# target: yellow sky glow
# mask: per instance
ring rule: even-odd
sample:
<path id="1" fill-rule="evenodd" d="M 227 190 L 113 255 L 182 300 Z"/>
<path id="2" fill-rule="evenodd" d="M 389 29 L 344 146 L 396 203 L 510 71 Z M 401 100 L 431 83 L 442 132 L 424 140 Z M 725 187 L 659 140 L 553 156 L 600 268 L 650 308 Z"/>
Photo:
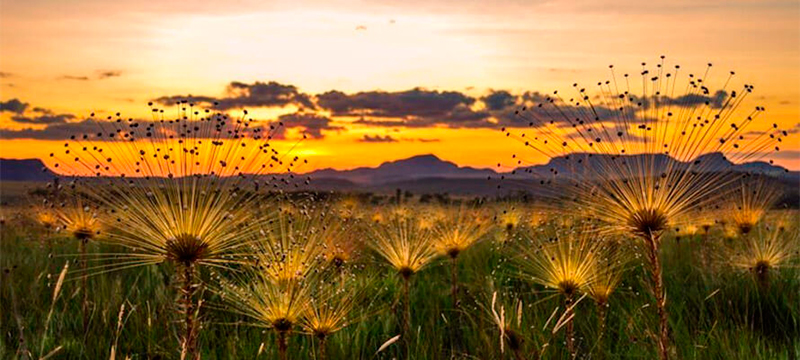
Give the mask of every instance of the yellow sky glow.
<path id="1" fill-rule="evenodd" d="M 768 109 L 761 120 L 795 131 L 783 143 L 784 152 L 775 162 L 792 169 L 800 169 L 800 31 L 800 4 L 794 1 L 676 1 L 653 4 L 632 1 L 519 2 L 510 0 L 493 2 L 415 1 L 396 3 L 379 1 L 261 2 L 240 1 L 221 10 L 219 2 L 139 1 L 11 1 L 3 1 L 0 16 L 0 102 L 15 98 L 57 114 L 68 113 L 83 119 L 90 113 L 106 114 L 118 111 L 139 118 L 148 118 L 147 102 L 160 96 L 190 94 L 221 97 L 232 80 L 246 83 L 275 81 L 296 86 L 303 93 L 318 94 L 334 89 L 348 93 L 377 90 L 402 91 L 418 87 L 439 91 L 454 90 L 477 98 L 493 90 L 550 92 L 555 89 L 568 89 L 573 82 L 591 84 L 608 77 L 608 63 L 636 74 L 641 61 L 655 62 L 662 53 L 690 70 L 703 71 L 706 62 L 714 62 L 715 79 L 723 79 L 728 70 L 736 70 L 738 81 L 755 85 L 751 106 L 762 105 Z M 323 130 L 324 138 L 305 140 L 298 149 L 309 161 L 308 170 L 328 167 L 346 169 L 430 153 L 463 166 L 496 168 L 497 163 L 507 164 L 520 147 L 496 129 L 381 127 L 355 125 L 350 118 L 333 118 L 340 131 Z M 21 139 L 0 139 L 0 152 L 4 158 L 44 158 L 64 141 Z M 251 109 L 252 117 L 269 120 L 297 109 L 292 107 Z M 0 111 L 0 129 L 44 128 L 12 121 L 15 113 Z M 396 142 L 362 142 L 364 136 L 391 136 Z M 533 162 L 547 161 L 529 153 Z"/>

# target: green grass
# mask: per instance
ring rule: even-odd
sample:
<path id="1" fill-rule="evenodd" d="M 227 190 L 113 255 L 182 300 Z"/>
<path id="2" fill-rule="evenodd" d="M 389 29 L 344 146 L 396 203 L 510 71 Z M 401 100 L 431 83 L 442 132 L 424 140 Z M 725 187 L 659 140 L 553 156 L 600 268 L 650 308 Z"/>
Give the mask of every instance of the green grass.
<path id="1" fill-rule="evenodd" d="M 0 359 L 29 358 L 18 352 L 24 346 L 36 359 L 58 348 L 54 359 L 108 359 L 116 342 L 116 359 L 178 359 L 180 326 L 174 304 L 177 300 L 169 265 L 134 268 L 89 277 L 87 289 L 82 289 L 80 278 L 75 274 L 77 243 L 62 236 L 46 240 L 44 230 L 21 220 L 7 220 L 0 233 L 0 264 L 4 270 L 0 292 Z M 800 351 L 800 281 L 797 270 L 786 270 L 773 280 L 768 291 L 759 290 L 749 274 L 734 274 L 713 264 L 717 246 L 698 237 L 677 242 L 669 237 L 662 250 L 668 296 L 673 359 L 795 359 Z M 511 359 L 507 346 L 504 355 L 499 352 L 499 334 L 488 311 L 494 290 L 506 305 L 506 313 L 515 313 L 511 301 L 519 298 L 523 304 L 521 327 L 527 357 L 537 348 L 545 347 L 545 359 L 568 359 L 562 332 L 551 334 L 552 324 L 543 330 L 554 310 L 563 311 L 562 300 L 551 292 L 519 280 L 508 260 L 511 248 L 486 241 L 464 252 L 459 259 L 461 314 L 454 313 L 450 304 L 450 265 L 444 258 L 412 278 L 412 333 L 410 359 L 450 359 L 454 354 L 469 359 Z M 604 349 L 597 348 L 597 322 L 594 304 L 587 297 L 580 303 L 574 320 L 580 357 L 595 359 L 651 359 L 656 356 L 654 347 L 657 322 L 648 287 L 648 278 L 640 259 L 633 261 L 618 291 L 611 298 Z M 364 256 L 358 271 L 379 274 L 374 299 L 384 310 L 335 334 L 328 342 L 328 359 L 390 359 L 399 356 L 399 341 L 376 355 L 377 348 L 401 331 L 394 312 L 402 311 L 397 301 L 402 286 L 397 276 L 371 256 Z M 262 359 L 276 358 L 275 337 L 270 330 L 248 326 L 245 319 L 225 311 L 225 305 L 212 291 L 203 291 L 208 305 L 203 308 L 200 342 L 203 359 L 256 359 L 263 343 Z M 290 339 L 290 359 L 314 359 L 316 342 L 308 335 L 296 334 Z M 71 267 L 59 297 L 52 303 L 53 288 L 59 273 L 67 261 Z M 84 332 L 81 311 L 82 291 L 89 290 L 89 327 Z M 462 351 L 456 351 L 451 329 L 459 316 Z M 91 244 L 89 252 L 118 251 L 106 245 Z M 47 335 L 43 331 L 52 305 L 53 311 Z M 123 306 L 122 321 L 117 332 L 120 311 Z M 20 327 L 26 343 L 19 342 Z M 212 275 L 204 272 L 203 277 L 208 281 Z"/>

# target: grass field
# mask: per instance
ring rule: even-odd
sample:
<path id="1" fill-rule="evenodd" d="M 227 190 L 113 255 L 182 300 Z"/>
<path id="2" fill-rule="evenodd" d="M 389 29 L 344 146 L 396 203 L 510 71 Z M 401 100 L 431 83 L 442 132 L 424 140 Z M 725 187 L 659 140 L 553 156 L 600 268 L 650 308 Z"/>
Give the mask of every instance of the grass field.
<path id="1" fill-rule="evenodd" d="M 171 359 L 180 357 L 181 317 L 175 309 L 174 272 L 170 263 L 142 266 L 105 273 L 91 272 L 84 286 L 79 270 L 77 241 L 65 233 L 53 233 L 35 222 L 27 209 L 5 208 L 0 246 L 2 274 L 0 322 L 0 358 L 108 359 Z M 460 310 L 454 311 L 451 296 L 451 261 L 442 256 L 410 279 L 411 335 L 407 359 L 496 359 L 521 358 L 569 359 L 563 327 L 554 326 L 564 314 L 564 301 L 558 293 L 523 279 L 516 264 L 518 237 L 532 230 L 520 225 L 509 241 L 501 224 L 457 258 Z M 723 229 L 716 225 L 708 234 L 665 238 L 661 253 L 667 291 L 672 358 L 685 359 L 796 359 L 800 349 L 800 277 L 795 263 L 773 274 L 767 287 L 759 286 L 750 272 L 734 271 L 727 264 L 725 248 L 734 240 L 725 240 Z M 597 307 L 590 298 L 580 298 L 573 313 L 576 357 L 594 359 L 655 359 L 656 315 L 640 248 L 624 242 L 627 264 L 621 283 L 610 297 L 605 334 L 600 340 Z M 368 293 L 349 316 L 358 320 L 332 335 L 325 344 L 328 359 L 388 359 L 405 357 L 404 341 L 388 341 L 403 331 L 397 315 L 402 315 L 402 279 L 371 251 L 364 247 L 348 266 L 355 279 L 371 278 Z M 251 325 L 250 319 L 235 313 L 212 286 L 223 273 L 202 270 L 199 345 L 203 359 L 234 359 L 277 358 L 275 331 Z M 319 359 L 319 340 L 295 330 L 288 340 L 289 359 Z M 513 354 L 508 337 L 501 352 L 501 335 L 492 313 L 493 294 L 497 294 L 494 308 L 516 335 L 520 351 Z M 350 236 L 366 240 L 372 220 L 366 217 L 350 229 Z M 125 251 L 93 240 L 88 245 L 89 255 Z M 84 330 L 82 306 L 84 291 L 87 296 L 87 324 Z M 59 276 L 68 264 L 63 283 L 57 291 Z M 378 211 L 362 203 L 365 215 Z M 798 213 L 790 212 L 787 219 L 798 219 Z M 98 260 L 89 262 L 89 267 L 104 263 Z"/>

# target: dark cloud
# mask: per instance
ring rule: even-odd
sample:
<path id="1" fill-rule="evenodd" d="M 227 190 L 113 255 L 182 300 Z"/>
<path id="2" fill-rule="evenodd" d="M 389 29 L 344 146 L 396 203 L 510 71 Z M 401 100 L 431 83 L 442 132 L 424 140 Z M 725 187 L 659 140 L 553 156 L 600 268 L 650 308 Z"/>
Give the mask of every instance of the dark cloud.
<path id="1" fill-rule="evenodd" d="M 53 114 L 53 112 L 49 109 L 44 108 L 40 107 L 35 107 L 31 110 L 34 112 L 38 112 L 37 113 L 49 115 Z"/>
<path id="2" fill-rule="evenodd" d="M 12 73 L 4 72 L 0 72 L 0 78 L 7 78 L 13 76 L 13 74 Z"/>
<path id="3" fill-rule="evenodd" d="M 84 76 L 64 75 L 58 78 L 61 80 L 67 80 L 84 81 L 88 81 L 90 77 Z"/>
<path id="4" fill-rule="evenodd" d="M 180 131 L 179 123 L 170 121 L 166 122 L 147 120 L 125 120 L 119 119 L 115 121 L 110 119 L 102 121 L 92 118 L 77 121 L 65 122 L 53 122 L 46 124 L 40 121 L 34 124 L 45 124 L 45 128 L 37 129 L 22 129 L 18 130 L 6 129 L 0 129 L 0 138 L 5 139 L 67 140 L 72 139 L 84 139 L 105 141 L 114 137 L 118 137 L 122 134 L 136 138 L 145 138 L 151 134 L 172 135 Z M 268 131 L 268 129 L 251 126 L 247 132 L 252 135 L 265 133 L 260 130 Z M 223 127 L 219 129 L 222 131 L 233 131 L 235 127 L 234 122 L 229 122 Z M 65 115 L 71 119 L 76 119 L 74 115 Z"/>
<path id="5" fill-rule="evenodd" d="M 529 107 L 528 114 L 541 121 L 561 123 L 569 125 L 577 118 L 599 117 L 603 119 L 620 115 L 620 110 L 597 105 L 590 110 L 584 102 L 578 103 L 579 99 L 562 99 L 558 96 L 551 96 L 538 92 L 527 92 L 515 94 L 505 90 L 493 91 L 478 99 L 457 91 L 439 91 L 420 88 L 397 92 L 371 91 L 348 94 L 341 91 L 333 90 L 314 96 L 299 92 L 296 87 L 272 82 L 258 82 L 251 84 L 233 82 L 228 87 L 227 96 L 218 98 L 205 96 L 166 96 L 156 100 L 163 104 L 173 104 L 183 99 L 198 104 L 217 104 L 219 110 L 248 107 L 280 107 L 290 104 L 313 110 L 320 109 L 329 111 L 333 117 L 341 116 L 360 117 L 353 124 L 380 127 L 406 127 L 421 128 L 428 127 L 473 128 L 529 127 L 534 125 L 531 117 L 517 116 L 516 111 L 523 106 Z M 722 90 L 710 96 L 704 87 L 698 94 L 691 94 L 676 98 L 660 97 L 659 103 L 680 106 L 694 106 L 706 103 L 714 107 L 721 107 L 730 96 Z M 623 108 L 624 112 L 632 114 L 650 106 L 652 98 L 640 99 L 629 95 Z M 320 138 L 322 133 L 314 131 L 315 127 L 310 127 L 309 135 Z M 474 104 L 479 101 L 484 104 L 483 110 L 474 110 Z M 532 108 L 540 104 L 548 104 L 543 108 Z"/>
<path id="6" fill-rule="evenodd" d="M 334 116 L 362 116 L 354 123 L 365 125 L 388 127 L 421 127 L 444 126 L 456 128 L 465 127 L 479 127 L 490 126 L 487 120 L 491 114 L 485 111 L 474 111 L 469 107 L 475 103 L 476 99 L 461 93 L 453 91 L 431 91 L 417 88 L 411 90 L 398 92 L 375 91 L 348 94 L 338 91 L 330 91 L 317 96 L 318 107 L 331 111 Z M 368 115 L 370 119 L 363 118 Z"/>
<path id="7" fill-rule="evenodd" d="M 418 88 L 399 92 L 372 91 L 349 94 L 334 90 L 316 96 L 303 93 L 294 86 L 271 82 L 256 82 L 252 83 L 232 82 L 227 87 L 226 95 L 221 97 L 199 96 L 164 96 L 155 101 L 171 106 L 180 100 L 186 100 L 199 106 L 216 104 L 219 111 L 248 107 L 282 107 L 290 105 L 301 107 L 300 111 L 262 122 L 264 130 L 269 127 L 272 138 L 285 139 L 287 129 L 300 129 L 308 138 L 323 139 L 326 131 L 341 131 L 345 129 L 333 120 L 338 116 L 359 117 L 352 124 L 386 128 L 422 128 L 435 127 L 458 128 L 523 128 L 538 127 L 548 123 L 560 127 L 573 127 L 577 119 L 591 120 L 595 115 L 607 123 L 622 112 L 638 117 L 631 122 L 641 121 L 645 109 L 654 102 L 653 98 L 640 99 L 633 96 L 625 98 L 621 109 L 597 105 L 591 110 L 581 98 L 567 98 L 535 92 L 513 93 L 503 90 L 492 91 L 480 98 L 474 98 L 458 91 L 437 91 Z M 97 132 L 97 124 L 88 120 L 78 121 L 72 114 L 57 114 L 46 108 L 32 107 L 16 98 L 1 103 L 1 110 L 15 113 L 11 120 L 18 123 L 45 125 L 44 129 L 2 130 L 2 138 L 65 139 L 72 135 Z M 712 107 L 721 107 L 734 95 L 721 91 L 711 94 L 703 88 L 700 93 L 671 98 L 663 96 L 658 99 L 659 104 L 673 104 L 677 106 L 696 106 L 706 104 Z M 387 142 L 406 141 L 433 142 L 439 139 L 402 138 L 388 135 L 365 135 L 359 142 Z M 325 116 L 316 110 L 330 111 L 331 117 Z M 523 107 L 527 108 L 520 116 L 516 113 Z M 790 132 L 794 133 L 800 131 L 796 125 Z M 485 106 L 473 106 L 479 101 Z M 604 104 L 595 100 L 594 104 Z"/>
<path id="8" fill-rule="evenodd" d="M 47 114 L 39 116 L 34 116 L 32 117 L 19 115 L 13 116 L 11 120 L 17 123 L 26 124 L 40 124 L 44 125 L 59 124 L 63 124 L 75 118 L 75 116 L 71 114 L 58 114 L 56 115 L 50 114 L 49 109 Z"/>
<path id="9" fill-rule="evenodd" d="M 669 99 L 671 104 L 681 106 L 692 106 L 704 104 L 708 105 L 714 108 L 721 108 L 725 103 L 729 95 L 725 90 L 717 90 L 713 96 L 708 95 L 694 94 L 685 95 L 675 98 Z"/>
<path id="10" fill-rule="evenodd" d="M 335 115 L 341 116 L 346 115 L 368 115 L 376 117 L 404 118 L 409 117 L 437 117 L 446 116 L 458 106 L 467 106 L 474 103 L 475 99 L 458 92 L 450 91 L 430 91 L 419 88 L 400 92 L 389 92 L 379 91 L 361 92 L 349 95 L 339 91 L 330 91 L 317 96 L 319 106 L 330 111 Z"/>
<path id="11" fill-rule="evenodd" d="M 409 126 L 407 121 L 401 120 L 378 120 L 362 118 L 361 119 L 354 121 L 353 124 L 365 125 L 366 126 L 389 127 L 402 127 Z"/>
<path id="12" fill-rule="evenodd" d="M 166 105 L 172 105 L 182 100 L 186 100 L 196 103 L 202 103 L 206 105 L 216 104 L 215 108 L 219 110 L 226 110 L 239 108 L 256 107 L 282 107 L 288 105 L 296 105 L 305 108 L 312 109 L 316 108 L 311 100 L 310 96 L 300 92 L 294 85 L 285 85 L 272 81 L 267 83 L 261 82 L 256 82 L 252 84 L 248 84 L 240 82 L 232 82 L 227 86 L 226 96 L 222 97 L 196 96 L 185 96 L 177 95 L 160 97 L 154 101 Z"/>
<path id="13" fill-rule="evenodd" d="M 431 139 L 421 138 L 402 138 L 398 139 L 390 135 L 386 135 L 382 136 L 378 134 L 374 135 L 368 135 L 368 134 L 357 140 L 360 142 L 373 143 L 393 143 L 402 141 L 405 142 L 418 142 L 427 143 L 438 142 L 441 140 L 433 138 Z"/>
<path id="14" fill-rule="evenodd" d="M 105 79 L 114 77 L 118 77 L 122 75 L 122 71 L 100 71 L 98 75 L 99 79 Z"/>
<path id="15" fill-rule="evenodd" d="M 693 94 L 688 94 L 673 98 L 665 96 L 658 97 L 658 101 L 663 105 L 683 106 L 688 107 L 702 105 L 707 105 L 713 108 L 717 109 L 722 107 L 728 99 L 730 94 L 723 90 L 718 90 L 712 95 L 704 88 L 701 93 Z M 644 98 L 629 95 L 628 99 L 631 104 L 641 104 L 642 107 L 649 108 L 654 100 L 652 97 Z"/>
<path id="16" fill-rule="evenodd" d="M 24 129 L 18 130 L 0 129 L 0 138 L 5 139 L 27 139 L 50 140 L 65 140 L 69 139 L 73 136 L 78 136 L 82 134 L 90 134 L 97 133 L 102 128 L 101 124 L 94 120 L 84 120 L 77 122 L 51 124 L 43 129 Z"/>
<path id="17" fill-rule="evenodd" d="M 361 139 L 357 140 L 360 142 L 375 143 L 391 143 L 400 141 L 396 139 L 389 135 L 382 136 L 378 134 L 377 134 L 373 136 L 368 135 L 364 135 Z"/>
<path id="18" fill-rule="evenodd" d="M 20 114 L 25 111 L 29 104 L 23 102 L 18 99 L 14 98 L 4 102 L 0 101 L 0 112 L 6 111 Z"/>
<path id="19" fill-rule="evenodd" d="M 501 110 L 516 104 L 517 97 L 508 92 L 509 91 L 502 90 L 498 91 L 494 91 L 480 99 L 485 103 L 488 110 Z"/>
<path id="20" fill-rule="evenodd" d="M 302 128 L 305 134 L 312 138 L 318 139 L 325 138 L 321 130 L 332 131 L 344 130 L 342 127 L 333 125 L 331 119 L 324 116 L 311 113 L 294 113 L 280 116 L 277 121 L 279 126 L 280 126 L 284 129 L 297 128 Z M 284 134 L 280 133 L 275 135 L 279 138 Z"/>

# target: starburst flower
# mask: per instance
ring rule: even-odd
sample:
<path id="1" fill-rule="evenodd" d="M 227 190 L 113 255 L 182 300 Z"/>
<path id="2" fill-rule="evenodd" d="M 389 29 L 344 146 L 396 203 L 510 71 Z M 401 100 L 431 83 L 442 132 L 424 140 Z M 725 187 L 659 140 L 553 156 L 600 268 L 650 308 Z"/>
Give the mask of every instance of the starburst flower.
<path id="1" fill-rule="evenodd" d="M 407 350 L 409 345 L 411 311 L 410 302 L 410 284 L 412 276 L 426 267 L 434 260 L 437 254 L 433 245 L 431 232 L 420 229 L 417 222 L 413 219 L 402 217 L 394 217 L 385 224 L 374 224 L 370 229 L 371 248 L 387 263 L 394 269 L 401 278 L 403 286 L 404 319 L 402 321 L 403 337 Z"/>
<path id="2" fill-rule="evenodd" d="M 328 219 L 302 207 L 292 207 L 296 211 L 288 212 L 280 212 L 275 220 L 262 224 L 251 243 L 253 261 L 246 263 L 247 267 L 243 274 L 232 282 L 225 282 L 220 291 L 236 311 L 250 318 L 255 325 L 273 329 L 276 332 L 280 359 L 285 359 L 287 355 L 288 338 L 301 324 L 308 311 L 313 310 L 312 304 L 315 294 L 326 279 L 324 248 L 325 227 L 328 223 Z"/>
<path id="3" fill-rule="evenodd" d="M 313 277 L 279 283 L 274 281 L 273 276 L 268 272 L 261 271 L 265 268 L 262 265 L 247 272 L 243 280 L 236 283 L 223 283 L 220 291 L 225 301 L 233 307 L 230 311 L 246 316 L 254 326 L 271 329 L 276 333 L 279 358 L 283 360 L 287 358 L 288 344 L 289 337 L 300 324 L 306 314 L 310 310 L 313 299 L 312 295 L 317 279 Z"/>
<path id="4" fill-rule="evenodd" d="M 73 237 L 83 243 L 93 239 L 100 234 L 102 226 L 101 221 L 98 215 L 97 210 L 86 204 L 82 201 L 78 200 L 75 204 L 69 204 L 59 208 L 56 211 L 58 222 L 63 225 L 63 229 Z"/>
<path id="5" fill-rule="evenodd" d="M 551 229 L 534 235 L 532 242 L 517 244 L 517 263 L 527 279 L 556 291 L 564 297 L 566 307 L 572 306 L 577 295 L 581 292 L 588 292 L 593 284 L 600 279 L 602 273 L 610 270 L 601 268 L 600 264 L 609 261 L 605 257 L 608 253 L 605 249 L 607 241 L 595 230 L 586 225 L 577 228 Z M 571 354 L 575 354 L 573 324 L 571 320 L 566 325 L 566 335 L 568 349 Z"/>
<path id="6" fill-rule="evenodd" d="M 755 228 L 755 230 L 729 246 L 724 254 L 724 260 L 738 270 L 751 273 L 761 288 L 769 287 L 770 279 L 779 269 L 797 266 L 800 259 L 800 234 L 797 227 L 785 229 L 775 226 L 762 225 Z"/>
<path id="7" fill-rule="evenodd" d="M 440 255 L 448 257 L 451 261 L 451 296 L 454 309 L 459 309 L 458 292 L 459 294 L 458 281 L 458 256 L 467 249 L 485 238 L 492 225 L 485 214 L 478 210 L 464 206 L 450 211 L 442 220 L 438 221 L 433 231 L 433 247 Z"/>
<path id="8" fill-rule="evenodd" d="M 396 218 L 384 225 L 380 224 L 370 227 L 371 248 L 403 278 L 408 278 L 426 267 L 437 256 L 432 239 L 432 232 L 421 230 L 413 219 Z"/>
<path id="9" fill-rule="evenodd" d="M 39 207 L 36 211 L 36 222 L 38 223 L 47 229 L 51 229 L 54 228 L 58 220 L 52 209 L 48 207 Z"/>
<path id="10" fill-rule="evenodd" d="M 261 270 L 262 275 L 277 283 L 289 282 L 302 280 L 319 271 L 321 267 L 325 265 L 325 238 L 327 234 L 326 228 L 328 224 L 326 217 L 315 214 L 298 213 L 296 216 L 281 214 L 272 223 L 262 227 L 256 235 L 256 238 L 252 241 L 257 265 Z"/>
<path id="11" fill-rule="evenodd" d="M 327 359 L 326 341 L 333 334 L 369 316 L 371 303 L 366 303 L 373 284 L 371 278 L 360 279 L 355 276 L 351 276 L 336 282 L 324 282 L 319 285 L 306 313 L 301 322 L 302 329 L 316 338 L 319 342 L 319 359 Z"/>
<path id="12" fill-rule="evenodd" d="M 102 207 L 110 216 L 110 231 L 103 241 L 127 248 L 127 253 L 106 255 L 107 264 L 91 268 L 99 272 L 167 262 L 176 264 L 179 277 L 180 309 L 184 317 L 185 330 L 181 345 L 181 358 L 198 358 L 194 299 L 199 279 L 198 267 L 226 267 L 240 262 L 248 240 L 260 221 L 251 210 L 263 200 L 258 191 L 290 183 L 291 177 L 266 177 L 266 173 L 282 168 L 291 169 L 300 161 L 296 158 L 287 158 L 270 144 L 271 133 L 276 127 L 267 128 L 246 117 L 236 119 L 224 114 L 194 107 L 189 101 L 179 101 L 176 118 L 168 118 L 163 109 L 152 108 L 152 120 L 125 119 L 118 113 L 103 120 L 89 119 L 86 124 L 96 127 L 94 132 L 72 136 L 60 152 L 51 154 L 52 167 L 69 183 L 71 189 Z"/>
<path id="13" fill-rule="evenodd" d="M 507 205 L 507 207 L 503 207 L 500 212 L 497 216 L 499 226 L 501 226 L 506 232 L 510 233 L 514 231 L 518 227 L 520 223 L 521 217 L 520 211 L 515 206 L 511 205 Z"/>
<path id="14" fill-rule="evenodd" d="M 755 180 L 746 179 L 742 180 L 731 206 L 728 216 L 730 223 L 739 234 L 743 235 L 747 234 L 754 229 L 782 194 L 779 186 L 766 178 L 763 177 Z"/>
<path id="15" fill-rule="evenodd" d="M 517 112 L 520 126 L 529 125 L 532 131 L 523 133 L 504 129 L 507 136 L 518 140 L 539 157 L 552 158 L 548 174 L 535 174 L 537 184 L 553 184 L 555 191 L 550 191 L 564 210 L 599 220 L 606 224 L 606 231 L 632 237 L 646 243 L 659 319 L 658 353 L 661 360 L 668 357 L 668 331 L 664 289 L 658 255 L 663 231 L 682 225 L 677 222 L 691 211 L 711 207 L 726 195 L 740 176 L 731 171 L 731 164 L 760 160 L 777 150 L 787 132 L 779 130 L 775 124 L 759 124 L 757 120 L 764 110 L 761 106 L 748 107 L 742 105 L 755 88 L 747 83 L 734 90 L 734 72 L 717 82 L 710 80 L 711 63 L 703 73 L 686 75 L 680 66 L 668 67 L 663 57 L 650 69 L 644 62 L 638 77 L 626 75 L 618 77 L 612 65 L 610 77 L 589 87 L 574 85 L 570 95 L 558 92 L 528 102 Z M 719 84 L 719 88 L 713 91 L 712 84 Z"/>
<path id="16" fill-rule="evenodd" d="M 463 206 L 445 213 L 443 219 L 436 222 L 436 226 L 432 228 L 433 232 L 433 245 L 435 249 L 440 255 L 455 258 L 464 251 L 484 238 L 484 235 L 489 231 L 491 224 L 480 210 Z"/>
<path id="17" fill-rule="evenodd" d="M 94 239 L 101 233 L 101 222 L 97 213 L 97 209 L 93 208 L 80 199 L 74 199 L 71 203 L 63 204 L 63 206 L 55 209 L 59 223 L 63 226 L 64 230 L 72 236 L 77 241 L 79 256 L 80 269 L 82 273 L 81 279 L 82 287 L 82 311 L 84 332 L 88 329 L 89 316 L 88 303 L 87 264 L 87 246 L 89 241 Z"/>
<path id="18" fill-rule="evenodd" d="M 517 247 L 518 254 L 516 258 L 517 263 L 528 279 L 558 292 L 568 298 L 575 296 L 581 291 L 585 291 L 589 285 L 594 282 L 599 273 L 596 265 L 602 255 L 601 250 L 605 240 L 596 231 L 569 229 L 551 229 L 534 235 L 530 242 L 519 243 Z"/>

